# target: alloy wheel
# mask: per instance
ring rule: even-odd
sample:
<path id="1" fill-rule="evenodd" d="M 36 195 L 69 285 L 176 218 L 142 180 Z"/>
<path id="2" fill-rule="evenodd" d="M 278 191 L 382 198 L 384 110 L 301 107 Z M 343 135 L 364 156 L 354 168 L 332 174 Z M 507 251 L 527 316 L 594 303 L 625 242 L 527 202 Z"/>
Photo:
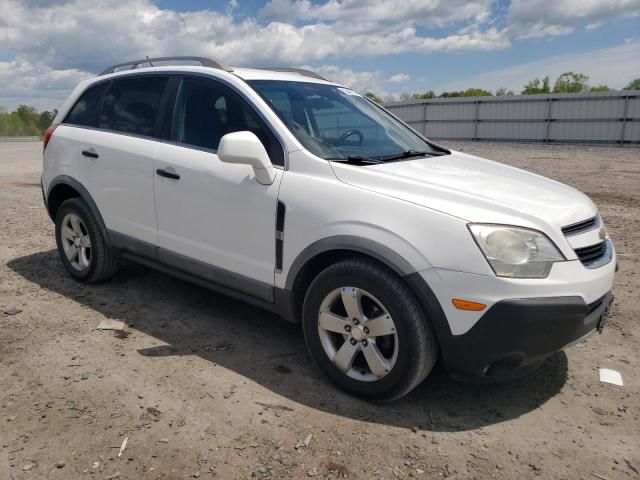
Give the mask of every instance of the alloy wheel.
<path id="1" fill-rule="evenodd" d="M 394 367 L 398 356 L 399 346 L 395 323 L 385 306 L 371 293 L 356 287 L 343 287 L 334 290 L 327 295 L 322 302 L 318 316 L 318 331 L 323 348 L 328 357 L 338 369 L 353 379 L 369 382 L 376 381 L 388 375 Z"/>
<path id="2" fill-rule="evenodd" d="M 87 228 L 79 216 L 73 213 L 67 213 L 62 221 L 60 234 L 65 255 L 71 266 L 78 271 L 84 271 L 89 268 L 91 261 L 91 240 Z"/>

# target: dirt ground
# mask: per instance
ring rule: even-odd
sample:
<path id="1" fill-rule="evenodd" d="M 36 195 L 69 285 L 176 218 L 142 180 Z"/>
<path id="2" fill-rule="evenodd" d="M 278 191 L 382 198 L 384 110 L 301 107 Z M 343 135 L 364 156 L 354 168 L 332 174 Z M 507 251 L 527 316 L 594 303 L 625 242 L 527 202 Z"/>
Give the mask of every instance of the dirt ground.
<path id="1" fill-rule="evenodd" d="M 616 280 L 614 313 L 605 332 L 552 357 L 532 377 L 505 384 L 481 386 L 452 382 L 438 366 L 426 382 L 405 398 L 387 405 L 370 404 L 341 393 L 328 382 L 308 358 L 300 328 L 253 307 L 136 265 L 126 265 L 112 282 L 83 287 L 66 275 L 55 249 L 53 227 L 43 207 L 39 183 L 41 164 L 41 144 L 0 144 L 0 479 L 46 479 L 323 478 L 543 478 L 626 479 L 640 478 L 640 273 L 640 148 L 442 142 L 448 145 L 545 175 L 582 189 L 598 204 L 618 250 L 620 270 Z M 621 387 L 598 382 L 599 366 L 621 371 L 625 384 Z M 122 320 L 129 326 L 127 335 L 95 330 L 102 319 Z M 128 440 L 122 456 L 117 455 L 124 440 Z"/>

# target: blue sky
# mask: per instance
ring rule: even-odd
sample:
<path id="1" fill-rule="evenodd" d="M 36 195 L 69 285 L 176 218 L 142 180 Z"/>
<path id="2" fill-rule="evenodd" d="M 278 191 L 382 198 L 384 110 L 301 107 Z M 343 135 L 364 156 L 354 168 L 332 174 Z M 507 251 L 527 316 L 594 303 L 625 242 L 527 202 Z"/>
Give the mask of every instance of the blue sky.
<path id="1" fill-rule="evenodd" d="M 589 74 L 592 84 L 605 83 L 617 89 L 640 75 L 640 0 L 387 0 L 383 1 L 363 0 L 180 0 L 0 0 L 0 104 L 12 108 L 23 102 L 41 108 L 55 108 L 78 82 L 110 64 L 138 57 L 173 54 L 210 56 L 233 66 L 306 66 L 359 90 L 370 90 L 384 97 L 432 89 L 438 92 L 475 86 L 491 90 L 504 86 L 517 92 L 532 77 L 548 75 L 553 78 L 568 69 Z"/>

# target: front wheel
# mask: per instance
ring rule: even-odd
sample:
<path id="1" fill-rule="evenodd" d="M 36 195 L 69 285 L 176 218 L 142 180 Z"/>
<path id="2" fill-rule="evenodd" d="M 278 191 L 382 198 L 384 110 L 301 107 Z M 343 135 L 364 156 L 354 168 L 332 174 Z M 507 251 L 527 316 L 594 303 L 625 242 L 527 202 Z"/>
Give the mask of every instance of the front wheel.
<path id="1" fill-rule="evenodd" d="M 319 274 L 309 287 L 303 306 L 303 326 L 308 349 L 318 365 L 338 386 L 352 394 L 380 401 L 391 401 L 404 395 L 420 384 L 433 368 L 438 354 L 438 347 L 433 328 L 423 313 L 414 295 L 396 274 L 373 260 L 363 259 L 350 259 L 332 265 Z"/>

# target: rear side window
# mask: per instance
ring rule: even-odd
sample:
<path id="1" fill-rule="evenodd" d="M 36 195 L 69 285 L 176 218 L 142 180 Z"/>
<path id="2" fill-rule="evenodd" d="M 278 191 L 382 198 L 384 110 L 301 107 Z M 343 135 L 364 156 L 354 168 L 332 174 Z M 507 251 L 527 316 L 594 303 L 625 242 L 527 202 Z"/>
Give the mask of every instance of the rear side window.
<path id="1" fill-rule="evenodd" d="M 100 101 L 105 91 L 108 84 L 106 83 L 100 83 L 102 84 L 92 86 L 84 92 L 66 117 L 64 123 L 66 123 L 81 126 L 96 126 L 98 111 L 100 105 Z"/>
<path id="2" fill-rule="evenodd" d="M 227 87 L 216 82 L 202 79 L 184 78 L 179 89 L 173 120 L 171 137 L 173 141 L 213 150 L 217 150 L 221 138 L 228 133 L 240 131 L 251 131 L 260 139 L 274 165 L 284 166 L 284 153 L 282 147 L 274 135 L 262 120 L 248 104 L 237 94 Z"/>
<path id="3" fill-rule="evenodd" d="M 114 80 L 106 94 L 100 116 L 99 128 L 121 132 L 149 136 L 153 135 L 162 96 L 168 81 L 168 77 L 160 76 L 147 76 L 143 77 L 126 78 Z"/>

